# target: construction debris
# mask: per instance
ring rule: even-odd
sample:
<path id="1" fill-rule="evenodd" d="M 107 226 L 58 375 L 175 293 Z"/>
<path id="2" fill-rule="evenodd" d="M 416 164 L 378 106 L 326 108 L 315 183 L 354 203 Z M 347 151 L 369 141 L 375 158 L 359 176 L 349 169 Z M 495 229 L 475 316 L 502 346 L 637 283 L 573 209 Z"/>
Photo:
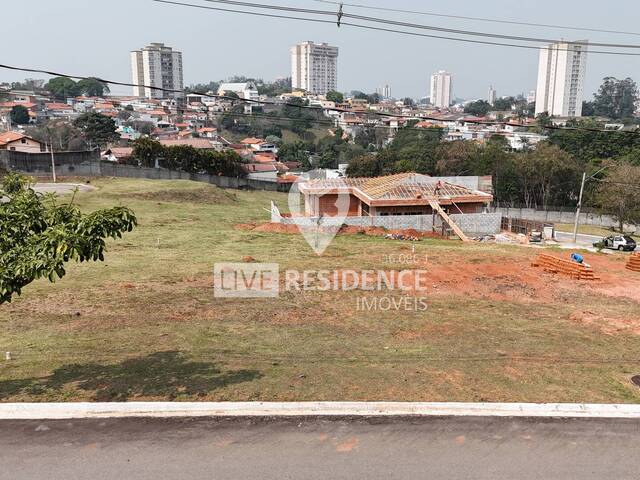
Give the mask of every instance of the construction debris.
<path id="1" fill-rule="evenodd" d="M 407 235 L 394 233 L 390 233 L 383 236 L 387 239 L 398 240 L 402 240 L 419 241 L 422 239 L 416 236 Z"/>
<path id="2" fill-rule="evenodd" d="M 629 259 L 625 268 L 632 271 L 639 272 L 640 272 L 640 253 L 634 253 L 630 255 Z"/>
<path id="3" fill-rule="evenodd" d="M 588 265 L 570 260 L 561 259 L 548 254 L 541 253 L 531 265 L 534 267 L 542 267 L 544 271 L 551 273 L 558 273 L 579 280 L 599 280 L 599 277 L 594 276 L 593 270 Z"/>

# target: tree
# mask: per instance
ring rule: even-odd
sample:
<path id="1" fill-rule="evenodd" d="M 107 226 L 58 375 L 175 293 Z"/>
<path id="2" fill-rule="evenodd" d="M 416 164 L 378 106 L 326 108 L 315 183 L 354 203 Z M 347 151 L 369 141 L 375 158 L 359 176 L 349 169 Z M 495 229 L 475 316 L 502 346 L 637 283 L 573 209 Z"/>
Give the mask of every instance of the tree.
<path id="1" fill-rule="evenodd" d="M 591 101 L 583 101 L 582 104 L 582 116 L 584 117 L 588 117 L 595 116 L 595 110 L 594 103 Z"/>
<path id="2" fill-rule="evenodd" d="M 511 110 L 513 105 L 518 101 L 514 97 L 510 96 L 511 97 L 505 97 L 496 99 L 493 105 L 493 109 L 497 111 L 504 111 Z"/>
<path id="3" fill-rule="evenodd" d="M 11 82 L 11 90 L 22 90 L 38 92 L 38 91 L 42 90 L 46 80 L 40 79 L 27 78 L 22 82 Z"/>
<path id="4" fill-rule="evenodd" d="M 52 144 L 55 151 L 80 150 L 84 150 L 86 147 L 81 131 L 68 121 L 61 119 L 53 119 L 37 125 L 26 128 L 26 133 L 33 138 L 44 143 Z"/>
<path id="5" fill-rule="evenodd" d="M 110 90 L 107 84 L 95 78 L 88 78 L 79 81 L 76 85 L 76 91 L 78 94 L 82 94 L 86 96 L 91 96 L 102 97 L 105 93 L 109 93 Z"/>
<path id="6" fill-rule="evenodd" d="M 623 164 L 612 170 L 606 178 L 602 180 L 597 191 L 596 200 L 603 212 L 611 215 L 615 217 L 619 224 L 619 231 L 623 232 L 624 224 L 640 224 L 640 167 Z"/>
<path id="7" fill-rule="evenodd" d="M 119 136 L 116 132 L 116 126 L 114 120 L 109 117 L 98 113 L 91 112 L 83 114 L 76 119 L 73 124 L 82 132 L 84 137 L 91 143 L 101 146 L 105 146 L 110 142 L 117 140 Z"/>
<path id="8" fill-rule="evenodd" d="M 11 108 L 10 115 L 11 122 L 15 124 L 22 125 L 29 123 L 30 118 L 28 109 L 21 105 L 16 105 Z"/>
<path id="9" fill-rule="evenodd" d="M 415 100 L 409 97 L 407 97 L 402 100 L 404 106 L 412 107 L 415 106 Z"/>
<path id="10" fill-rule="evenodd" d="M 335 103 L 339 104 L 344 102 L 344 96 L 342 93 L 335 91 L 328 91 L 326 95 L 326 99 L 329 101 L 335 102 Z"/>
<path id="11" fill-rule="evenodd" d="M 598 92 L 594 95 L 593 106 L 596 115 L 608 117 L 614 119 L 621 119 L 633 117 L 639 97 L 638 88 L 635 82 L 630 77 L 620 81 L 614 77 L 605 77 L 600 87 Z"/>
<path id="12" fill-rule="evenodd" d="M 156 165 L 156 161 L 163 153 L 163 146 L 158 141 L 144 137 L 138 139 L 133 142 L 133 150 L 132 154 L 133 158 L 137 159 L 140 166 L 147 167 L 153 167 Z"/>
<path id="13" fill-rule="evenodd" d="M 41 278 L 47 278 L 52 282 L 66 274 L 65 264 L 72 260 L 81 261 L 104 261 L 105 238 L 121 238 L 123 233 L 132 231 L 137 222 L 134 213 L 126 207 L 116 207 L 83 214 L 73 203 L 65 204 L 58 204 L 54 196 L 45 196 L 36 192 L 28 186 L 24 178 L 12 173 L 4 177 L 0 191 L 0 196 L 6 198 L 0 205 L 0 303 L 10 302 L 14 295 L 20 295 L 23 288 L 35 280 Z"/>
<path id="14" fill-rule="evenodd" d="M 298 162 L 305 168 L 309 168 L 311 167 L 309 159 L 309 149 L 308 145 L 301 141 L 295 141 L 290 143 L 283 143 L 278 150 L 278 159 L 283 162 Z"/>
<path id="15" fill-rule="evenodd" d="M 58 99 L 63 100 L 69 97 L 73 97 L 78 94 L 77 83 L 73 80 L 69 78 L 65 77 L 54 77 L 45 85 L 45 89 L 49 91 L 52 95 Z"/>
<path id="16" fill-rule="evenodd" d="M 484 100 L 479 100 L 477 101 L 468 103 L 464 108 L 464 112 L 475 116 L 484 117 L 488 112 L 492 110 L 492 106 L 488 102 Z"/>
<path id="17" fill-rule="evenodd" d="M 372 155 L 364 155 L 353 158 L 348 166 L 346 172 L 349 177 L 374 177 L 382 174 L 381 166 L 376 157 Z"/>

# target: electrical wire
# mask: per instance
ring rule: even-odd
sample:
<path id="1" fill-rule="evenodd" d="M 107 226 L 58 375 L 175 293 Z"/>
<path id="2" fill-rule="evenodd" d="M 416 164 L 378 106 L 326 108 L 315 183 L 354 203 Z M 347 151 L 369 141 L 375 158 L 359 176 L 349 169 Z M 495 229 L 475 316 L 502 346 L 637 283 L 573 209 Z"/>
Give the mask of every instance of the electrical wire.
<path id="1" fill-rule="evenodd" d="M 106 84 L 122 86 L 146 88 L 167 93 L 184 94 L 183 90 L 110 80 L 92 76 L 92 77 L 68 74 L 42 69 L 22 67 L 0 64 L 0 68 L 8 70 L 42 74 L 79 80 L 93 79 Z M 633 135 L 640 135 L 640 131 L 622 131 L 606 129 L 599 129 L 588 127 L 572 127 L 549 125 L 524 125 L 517 123 L 502 121 L 485 121 L 462 119 L 466 123 L 484 126 L 510 126 L 515 128 L 581 131 L 585 131 L 601 133 L 619 133 Z M 204 92 L 191 92 L 195 95 L 238 102 L 259 104 L 266 105 L 287 106 L 321 112 L 325 110 L 352 114 L 357 113 L 347 109 L 336 107 L 321 107 L 310 105 L 303 105 L 287 102 L 278 102 L 265 100 L 243 99 Z M 405 115 L 374 111 L 361 112 L 366 115 L 371 115 L 394 119 L 405 119 L 409 120 L 442 122 L 442 118 L 424 115 Z M 425 131 L 429 129 L 419 129 Z"/>
<path id="2" fill-rule="evenodd" d="M 348 3 L 326 0 L 309 0 L 321 3 L 339 6 L 340 5 L 357 8 L 380 11 L 400 13 L 406 13 L 418 15 L 467 20 L 479 21 L 492 23 L 539 27 L 579 31 L 606 33 L 625 35 L 640 36 L 640 33 L 634 32 L 615 30 L 610 30 L 584 27 L 580 27 L 552 24 L 546 24 L 498 19 L 437 13 L 435 12 L 430 12 L 382 7 L 373 6 L 360 4 Z"/>
<path id="3" fill-rule="evenodd" d="M 372 25 L 365 25 L 341 21 L 339 25 L 369 30 L 390 33 L 394 33 L 418 37 L 440 39 L 468 43 L 486 45 L 529 49 L 539 51 L 541 47 L 539 46 L 496 42 L 446 36 L 422 33 L 379 27 Z M 263 16 L 284 19 L 296 20 L 335 25 L 336 21 L 304 17 L 297 17 L 229 9 L 208 6 L 168 0 L 151 0 L 152 2 L 202 9 L 244 14 L 256 16 Z M 640 56 L 640 53 L 610 51 L 594 50 L 589 50 L 590 54 L 616 55 L 619 56 Z M 555 48 L 554 51 L 575 51 L 571 48 Z"/>
<path id="4" fill-rule="evenodd" d="M 466 30 L 441 27 L 404 22 L 394 20 L 353 14 L 343 11 L 341 14 L 342 18 L 350 18 L 375 23 L 381 23 L 412 28 L 423 29 L 463 35 L 474 36 L 520 41 L 544 43 L 558 43 L 562 40 L 555 39 L 531 37 L 526 37 L 485 32 L 481 32 Z M 285 11 L 321 15 L 336 16 L 338 12 L 307 9 L 302 8 L 232 0 L 203 0 L 204 2 L 227 4 L 252 8 Z M 584 46 L 589 45 L 613 48 L 630 48 L 639 49 L 640 45 L 634 44 L 617 44 L 593 42 L 567 41 L 567 44 Z"/>

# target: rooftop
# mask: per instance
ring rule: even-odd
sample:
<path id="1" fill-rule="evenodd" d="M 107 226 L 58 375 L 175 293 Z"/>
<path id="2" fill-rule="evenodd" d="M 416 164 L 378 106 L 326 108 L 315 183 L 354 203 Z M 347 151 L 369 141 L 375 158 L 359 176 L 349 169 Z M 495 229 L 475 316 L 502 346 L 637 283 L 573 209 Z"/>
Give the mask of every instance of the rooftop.
<path id="1" fill-rule="evenodd" d="M 430 176 L 416 173 L 401 173 L 399 174 L 369 178 L 358 177 L 352 178 L 324 179 L 311 180 L 300 185 L 300 192 L 305 193 L 325 194 L 329 193 L 348 192 L 371 204 L 383 204 L 394 202 L 425 204 L 434 199 L 443 204 L 448 204 L 456 202 L 490 202 L 493 197 L 489 194 L 439 180 Z"/>

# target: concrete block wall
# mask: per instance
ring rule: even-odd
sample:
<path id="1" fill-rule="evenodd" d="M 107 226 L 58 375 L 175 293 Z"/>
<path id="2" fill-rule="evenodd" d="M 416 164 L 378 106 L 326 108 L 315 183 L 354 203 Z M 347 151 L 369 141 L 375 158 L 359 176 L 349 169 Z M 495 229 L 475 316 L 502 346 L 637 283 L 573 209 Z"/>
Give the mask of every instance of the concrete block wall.
<path id="1" fill-rule="evenodd" d="M 477 236 L 490 235 L 498 233 L 501 231 L 501 223 L 502 215 L 499 213 L 477 213 L 475 214 L 453 214 L 449 216 L 462 230 L 466 234 L 470 236 Z"/>
<path id="2" fill-rule="evenodd" d="M 336 219 L 336 222 L 357 227 L 383 227 L 390 230 L 411 228 L 420 231 L 433 231 L 433 217 L 429 215 L 400 215 L 398 216 L 376 216 L 372 217 L 356 216 L 346 217 L 342 220 Z M 458 224 L 465 234 L 472 236 L 478 236 L 495 234 L 500 232 L 501 222 L 501 213 L 482 213 L 480 214 L 463 214 L 451 215 L 452 220 Z M 277 218 L 277 214 L 272 209 L 272 223 L 296 224 L 306 226 L 315 226 L 318 222 L 318 217 L 300 217 L 296 218 L 284 217 Z M 436 216 L 436 230 L 441 224 L 440 218 Z M 330 217 L 326 217 L 325 222 L 330 222 Z"/>
<path id="3" fill-rule="evenodd" d="M 493 208 L 493 210 L 505 217 L 523 219 L 549 223 L 556 223 L 573 224 L 575 220 L 575 212 L 565 211 L 553 211 L 537 210 L 529 208 L 511 208 L 501 207 L 499 208 Z M 618 223 L 611 215 L 602 215 L 591 213 L 580 213 L 580 225 L 591 225 L 605 227 L 618 227 Z M 626 225 L 625 229 L 630 231 L 639 228 L 631 225 Z"/>

